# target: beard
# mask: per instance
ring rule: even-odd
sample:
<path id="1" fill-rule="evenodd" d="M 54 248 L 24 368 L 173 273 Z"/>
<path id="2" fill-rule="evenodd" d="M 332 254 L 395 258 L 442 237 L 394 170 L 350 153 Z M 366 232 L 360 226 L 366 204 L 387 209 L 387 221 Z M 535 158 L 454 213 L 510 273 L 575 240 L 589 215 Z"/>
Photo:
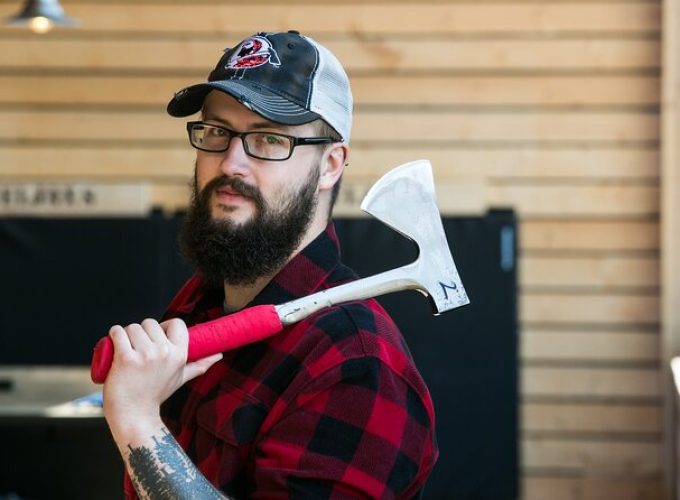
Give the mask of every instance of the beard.
<path id="1" fill-rule="evenodd" d="M 311 222 L 317 203 L 316 190 L 319 178 L 319 170 L 314 168 L 301 188 L 283 193 L 274 205 L 267 202 L 257 188 L 247 184 L 238 178 L 224 176 L 213 179 L 199 192 L 195 176 L 192 182 L 192 200 L 179 235 L 180 250 L 184 258 L 201 273 L 209 285 L 221 287 L 225 283 L 233 285 L 251 285 L 259 278 L 272 275 L 283 267 L 300 243 Z M 228 220 L 217 220 L 212 217 L 211 199 L 216 190 L 228 186 L 237 193 L 249 197 L 255 208 L 255 213 L 251 219 L 241 224 Z"/>

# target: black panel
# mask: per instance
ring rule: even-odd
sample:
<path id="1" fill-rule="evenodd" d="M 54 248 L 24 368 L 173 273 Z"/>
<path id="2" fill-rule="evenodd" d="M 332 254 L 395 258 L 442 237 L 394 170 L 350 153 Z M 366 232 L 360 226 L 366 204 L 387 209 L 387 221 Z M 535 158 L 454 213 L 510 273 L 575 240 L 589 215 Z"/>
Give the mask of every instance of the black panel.
<path id="1" fill-rule="evenodd" d="M 86 365 L 90 362 L 93 344 L 115 323 L 137 322 L 147 317 L 158 317 L 189 272 L 178 262 L 174 235 L 178 221 L 159 216 L 150 218 L 110 219 L 48 219 L 10 218 L 0 219 L 0 305 L 0 365 Z"/>
<path id="2" fill-rule="evenodd" d="M 445 231 L 458 269 L 471 301 L 470 305 L 436 316 L 431 315 L 429 302 L 416 291 L 399 292 L 379 299 L 401 328 L 418 366 L 430 389 L 435 405 L 440 458 L 425 490 L 425 499 L 496 499 L 509 500 L 517 497 L 517 346 L 515 221 L 511 212 L 493 212 L 485 218 L 449 218 L 444 220 Z M 340 220 L 337 227 L 342 246 L 344 260 L 363 277 L 411 262 L 417 255 L 416 245 L 374 219 Z"/>
<path id="3" fill-rule="evenodd" d="M 53 419 L 7 417 L 0 419 L 0 441 L 2 445 L 2 457 L 0 461 L 0 500 L 108 500 L 123 499 L 123 463 L 104 420 L 100 418 L 75 419 L 71 418 Z"/>

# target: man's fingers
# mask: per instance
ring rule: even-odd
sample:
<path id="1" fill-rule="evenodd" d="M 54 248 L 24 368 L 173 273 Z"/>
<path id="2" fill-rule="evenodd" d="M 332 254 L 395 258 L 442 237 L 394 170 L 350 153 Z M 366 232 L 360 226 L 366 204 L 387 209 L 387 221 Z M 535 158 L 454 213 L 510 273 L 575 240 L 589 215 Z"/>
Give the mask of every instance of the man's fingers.
<path id="1" fill-rule="evenodd" d="M 165 332 L 161 325 L 156 320 L 147 318 L 140 324 L 145 331 L 150 339 L 155 343 L 163 343 L 167 341 L 167 337 Z"/>
<path id="2" fill-rule="evenodd" d="M 115 325 L 110 328 L 109 332 L 109 336 L 113 343 L 115 352 L 130 350 L 132 349 L 131 343 L 129 338 L 124 328 L 120 325 Z"/>
<path id="3" fill-rule="evenodd" d="M 140 352 L 147 351 L 153 348 L 153 343 L 146 330 L 139 324 L 133 323 L 124 328 L 128 336 L 131 344 L 134 350 Z"/>
<path id="4" fill-rule="evenodd" d="M 222 359 L 223 355 L 222 352 L 187 364 L 184 369 L 183 384 L 204 373 L 215 363 Z"/>
<path id="5" fill-rule="evenodd" d="M 127 353 L 131 355 L 135 353 L 139 354 L 148 358 L 164 357 L 173 350 L 163 329 L 159 323 L 152 319 L 146 319 L 140 324 L 135 323 L 128 325 L 124 328 L 119 325 L 115 325 L 110 329 L 109 334 L 113 342 L 115 353 L 120 354 Z"/>
<path id="6" fill-rule="evenodd" d="M 173 344 L 186 350 L 188 345 L 188 330 L 184 321 L 178 318 L 174 318 L 163 322 L 160 325 L 165 332 L 169 341 Z"/>

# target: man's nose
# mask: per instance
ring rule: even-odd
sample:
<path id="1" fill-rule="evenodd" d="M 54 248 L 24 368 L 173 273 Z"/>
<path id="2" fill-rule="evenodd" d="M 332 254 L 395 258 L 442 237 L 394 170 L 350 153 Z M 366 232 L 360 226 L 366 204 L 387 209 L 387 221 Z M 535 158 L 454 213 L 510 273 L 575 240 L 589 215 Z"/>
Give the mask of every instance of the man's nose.
<path id="1" fill-rule="evenodd" d="M 229 143 L 227 150 L 223 153 L 223 157 L 220 164 L 221 171 L 228 176 L 240 176 L 244 177 L 250 174 L 250 158 L 245 152 L 243 140 L 241 137 L 232 137 Z"/>

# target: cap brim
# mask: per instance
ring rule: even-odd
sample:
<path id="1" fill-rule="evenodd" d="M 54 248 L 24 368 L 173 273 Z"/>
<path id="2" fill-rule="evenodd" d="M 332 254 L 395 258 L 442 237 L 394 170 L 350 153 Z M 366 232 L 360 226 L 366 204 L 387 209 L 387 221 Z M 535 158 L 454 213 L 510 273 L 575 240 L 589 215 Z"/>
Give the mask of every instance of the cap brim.
<path id="1" fill-rule="evenodd" d="M 226 80 L 203 83 L 191 86 L 177 93 L 168 104 L 167 111 L 171 116 L 182 117 L 191 115 L 201 110 L 205 97 L 213 90 L 219 90 L 229 94 L 249 109 L 271 121 L 288 125 L 298 125 L 308 123 L 320 118 L 318 114 L 308 110 L 278 95 L 251 83 L 246 80 Z"/>

